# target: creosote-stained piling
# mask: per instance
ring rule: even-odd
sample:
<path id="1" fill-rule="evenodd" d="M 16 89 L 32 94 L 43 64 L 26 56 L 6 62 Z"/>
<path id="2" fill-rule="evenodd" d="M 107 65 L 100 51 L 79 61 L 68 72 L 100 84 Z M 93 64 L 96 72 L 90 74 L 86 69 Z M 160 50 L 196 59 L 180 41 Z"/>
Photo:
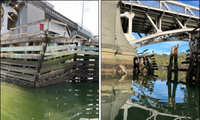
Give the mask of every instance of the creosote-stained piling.
<path id="1" fill-rule="evenodd" d="M 192 83 L 195 82 L 195 83 L 199 83 L 200 66 L 199 67 L 200 62 L 199 64 L 200 60 L 200 38 L 195 38 L 197 39 L 193 40 L 193 42 L 189 43 L 190 47 L 190 52 L 189 63 L 189 67 L 187 71 L 187 73 L 186 80 Z"/>
<path id="2" fill-rule="evenodd" d="M 176 47 L 176 45 L 173 47 L 172 47 L 170 55 L 169 63 L 168 70 L 168 77 L 171 77 L 172 75 L 172 71 L 173 61 L 174 59 L 174 65 L 175 77 L 178 77 L 178 69 L 179 71 L 178 65 L 178 61 L 177 63 L 178 59 L 178 53 L 179 45 L 178 43 Z"/>
<path id="3" fill-rule="evenodd" d="M 134 62 L 133 65 L 134 65 L 133 68 L 133 72 L 136 73 L 140 73 L 140 72 L 144 73 L 144 74 L 153 72 L 154 70 L 158 70 L 158 67 L 156 63 L 155 58 L 153 58 L 154 56 L 154 54 L 150 54 L 148 55 L 142 54 L 143 55 L 138 55 L 134 56 L 133 61 Z M 140 54 L 142 53 L 138 53 Z"/>
<path id="4" fill-rule="evenodd" d="M 29 26 L 46 22 L 52 22 L 63 25 L 65 27 L 64 33 L 69 32 L 66 24 L 54 20 L 48 19 L 43 20 L 16 27 L 11 29 L 9 33 L 9 37 L 1 41 L 1 80 L 14 83 L 21 85 L 32 87 L 39 87 L 57 83 L 65 81 L 73 81 L 77 82 L 84 81 L 98 81 L 98 77 L 99 71 L 98 72 L 99 55 L 98 42 L 86 42 L 82 39 L 74 38 L 67 38 L 64 36 L 50 36 L 49 33 L 51 31 L 57 31 L 55 30 L 50 30 L 49 27 L 41 32 L 42 31 L 38 31 L 26 33 L 22 33 L 14 35 L 10 34 L 13 30 L 17 29 L 21 29 L 26 26 Z M 35 35 L 31 35 L 34 33 L 39 33 L 40 34 Z M 17 38 L 11 38 L 14 36 L 20 36 Z M 32 34 L 29 36 L 27 35 Z M 28 36 L 21 36 L 26 35 Z"/>

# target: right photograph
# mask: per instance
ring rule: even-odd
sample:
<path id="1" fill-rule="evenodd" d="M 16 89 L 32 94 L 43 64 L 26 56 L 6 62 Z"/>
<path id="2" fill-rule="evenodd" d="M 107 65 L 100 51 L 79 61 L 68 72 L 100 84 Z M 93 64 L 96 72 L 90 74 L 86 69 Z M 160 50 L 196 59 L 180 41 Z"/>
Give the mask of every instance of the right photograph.
<path id="1" fill-rule="evenodd" d="M 149 1 L 139 0 L 118 0 L 112 1 L 102 0 L 101 3 L 101 119 L 104 120 L 190 120 L 199 120 L 200 118 L 199 112 L 200 76 L 200 16 L 199 1 L 191 1 L 179 0 L 169 1 L 153 0 Z"/>

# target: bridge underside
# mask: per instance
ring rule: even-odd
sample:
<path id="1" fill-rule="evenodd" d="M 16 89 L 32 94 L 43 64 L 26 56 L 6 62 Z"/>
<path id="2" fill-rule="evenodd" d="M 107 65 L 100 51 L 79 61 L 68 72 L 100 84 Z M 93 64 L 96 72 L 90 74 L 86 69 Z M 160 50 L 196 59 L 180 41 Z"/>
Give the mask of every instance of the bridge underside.
<path id="1" fill-rule="evenodd" d="M 169 7 L 167 10 L 147 6 L 140 3 L 140 4 L 128 2 L 123 1 L 122 3 L 121 1 L 121 14 L 120 12 L 122 28 L 124 33 L 125 34 L 129 34 L 130 37 L 132 34 L 132 32 L 137 33 L 140 37 L 139 39 L 127 38 L 131 45 L 134 45 L 134 49 L 145 45 L 152 44 L 165 41 L 173 41 L 178 40 L 189 41 L 189 32 L 190 32 L 194 30 L 194 28 L 198 27 L 199 21 L 199 17 L 198 17 L 194 15 L 180 14 L 176 12 L 171 11 Z M 192 34 L 192 39 L 199 36 L 199 28 L 196 33 Z M 140 34 L 145 34 L 145 37 L 141 37 L 143 36 Z"/>
<path id="2" fill-rule="evenodd" d="M 132 64 L 133 57 L 137 52 L 137 48 L 147 45 L 167 41 L 175 41 L 180 40 L 185 41 L 189 41 L 189 35 L 191 31 L 198 27 L 200 18 L 191 12 L 194 6 L 189 6 L 190 8 L 185 9 L 185 13 L 181 13 L 175 12 L 170 9 L 165 2 L 170 2 L 168 1 L 161 1 L 160 5 L 164 4 L 165 8 L 161 7 L 159 8 L 147 6 L 140 3 L 136 3 L 125 1 L 120 2 L 116 1 L 102 1 L 102 64 L 108 63 L 115 64 L 124 64 L 128 63 Z M 192 34 L 191 39 L 194 39 L 199 36 L 199 28 Z M 141 38 L 137 39 L 133 36 L 133 32 L 138 34 Z M 186 12 L 190 10 L 190 15 Z M 143 38 L 141 34 L 145 35 Z M 198 7 L 194 9 L 199 9 Z"/>

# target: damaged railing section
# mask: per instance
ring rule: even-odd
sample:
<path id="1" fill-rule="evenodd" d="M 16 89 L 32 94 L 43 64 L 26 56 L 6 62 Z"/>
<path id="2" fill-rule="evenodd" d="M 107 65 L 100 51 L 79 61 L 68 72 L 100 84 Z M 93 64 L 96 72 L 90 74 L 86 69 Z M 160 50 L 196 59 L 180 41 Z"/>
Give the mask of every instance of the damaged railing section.
<path id="1" fill-rule="evenodd" d="M 52 36 L 63 36 L 68 37 L 70 36 L 70 32 L 67 24 L 51 19 L 43 19 L 38 21 L 29 23 L 24 25 L 18 26 L 10 29 L 10 31 L 5 33 L 1 34 L 1 40 L 3 40 L 11 38 L 20 38 L 22 37 L 35 35 L 46 34 Z"/>

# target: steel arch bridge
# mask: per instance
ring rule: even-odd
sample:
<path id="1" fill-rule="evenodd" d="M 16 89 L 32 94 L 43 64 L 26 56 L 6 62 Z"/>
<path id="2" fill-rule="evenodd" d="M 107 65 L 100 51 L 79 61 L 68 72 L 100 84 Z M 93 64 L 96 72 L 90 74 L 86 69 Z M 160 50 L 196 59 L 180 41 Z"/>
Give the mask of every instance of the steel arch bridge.
<path id="1" fill-rule="evenodd" d="M 189 41 L 189 33 L 199 26 L 200 21 L 199 16 L 199 8 L 194 6 L 175 1 L 155 1 L 157 0 L 149 1 L 144 1 L 134 0 L 132 1 L 120 1 L 120 14 L 122 29 L 126 38 L 131 45 L 134 45 L 134 48 L 136 48 L 147 45 L 166 41 L 179 41 L 177 40 Z M 197 29 L 197 31 L 192 35 L 192 39 L 199 36 L 199 29 Z M 140 37 L 141 38 L 137 39 L 132 35 L 132 31 L 133 32 L 137 33 Z M 142 37 L 140 33 L 145 34 L 145 37 Z"/>
<path id="2" fill-rule="evenodd" d="M 137 48 L 143 46 L 156 43 L 167 41 L 176 41 L 180 40 L 187 41 L 192 40 L 196 37 L 199 37 L 199 28 L 197 29 L 195 28 L 199 27 L 200 20 L 199 17 L 199 8 L 194 6 L 175 1 L 167 1 L 153 0 L 149 1 L 137 0 L 125 1 L 122 0 L 118 1 L 102 1 L 101 4 L 101 31 L 101 40 L 102 42 L 101 46 L 102 60 L 102 64 L 127 64 L 132 65 L 133 61 L 133 56 L 137 54 Z M 137 39 L 131 34 L 136 33 L 141 37 Z M 141 34 L 146 34 L 143 38 Z M 193 33 L 194 28 L 197 30 Z M 193 32 L 191 37 L 191 31 Z"/>

